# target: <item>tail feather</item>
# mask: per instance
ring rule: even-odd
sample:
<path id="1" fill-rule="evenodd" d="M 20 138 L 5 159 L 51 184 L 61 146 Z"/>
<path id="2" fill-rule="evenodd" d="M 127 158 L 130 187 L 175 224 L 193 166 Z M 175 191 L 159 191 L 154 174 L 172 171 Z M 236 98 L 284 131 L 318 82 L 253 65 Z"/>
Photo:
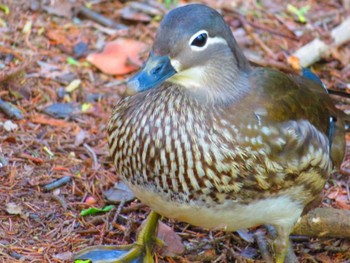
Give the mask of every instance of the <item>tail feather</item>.
<path id="1" fill-rule="evenodd" d="M 306 68 L 302 68 L 302 76 L 319 84 L 323 86 L 327 92 L 328 93 L 333 95 L 337 95 L 343 97 L 350 98 L 350 94 L 346 92 L 333 90 L 327 88 L 320 78 L 310 70 Z M 346 132 L 350 132 L 350 116 L 344 113 L 341 117 L 342 117 L 344 123 L 344 127 Z M 330 129 L 330 133 L 332 133 L 332 128 L 334 128 L 333 121 L 334 120 L 330 120 L 331 127 Z"/>

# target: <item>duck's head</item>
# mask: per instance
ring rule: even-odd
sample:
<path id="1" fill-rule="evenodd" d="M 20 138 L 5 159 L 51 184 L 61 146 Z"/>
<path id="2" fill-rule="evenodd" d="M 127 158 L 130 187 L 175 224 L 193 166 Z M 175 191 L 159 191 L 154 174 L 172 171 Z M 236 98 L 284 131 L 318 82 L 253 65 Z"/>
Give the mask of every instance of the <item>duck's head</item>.
<path id="1" fill-rule="evenodd" d="M 244 78 L 245 73 L 249 70 L 248 62 L 239 48 L 232 34 L 231 30 L 222 17 L 218 12 L 204 5 L 198 4 L 192 4 L 186 6 L 180 7 L 173 10 L 166 15 L 161 23 L 150 55 L 145 65 L 142 70 L 129 80 L 127 93 L 131 94 L 155 88 L 167 81 L 177 84 L 198 97 L 215 98 L 227 97 L 226 92 L 238 94 L 242 93 Z"/>

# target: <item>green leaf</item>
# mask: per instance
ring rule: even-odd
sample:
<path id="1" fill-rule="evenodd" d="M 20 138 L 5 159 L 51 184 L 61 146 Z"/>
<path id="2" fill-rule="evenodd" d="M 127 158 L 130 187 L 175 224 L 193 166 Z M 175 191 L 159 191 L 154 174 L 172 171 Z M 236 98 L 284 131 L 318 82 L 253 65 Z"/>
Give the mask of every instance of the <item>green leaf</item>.
<path id="1" fill-rule="evenodd" d="M 288 4 L 287 6 L 287 10 L 291 13 L 297 16 L 298 17 L 298 21 L 302 23 L 306 23 L 307 19 L 306 20 L 305 14 L 310 10 L 310 6 L 309 5 L 302 7 L 298 9 L 298 8 L 291 4 Z"/>
<path id="2" fill-rule="evenodd" d="M 45 29 L 46 28 L 42 27 L 38 30 L 38 35 L 40 36 L 44 33 Z"/>
<path id="3" fill-rule="evenodd" d="M 83 103 L 81 107 L 81 111 L 84 112 L 86 112 L 94 106 L 90 103 Z"/>
<path id="4" fill-rule="evenodd" d="M 68 57 L 67 59 L 67 63 L 70 65 L 79 66 L 80 64 L 78 61 L 71 57 Z"/>
<path id="5" fill-rule="evenodd" d="M 89 263 L 92 261 L 88 260 L 83 260 L 77 259 L 79 260 L 75 260 L 75 263 Z"/>
<path id="6" fill-rule="evenodd" d="M 43 149 L 49 156 L 51 158 L 55 157 L 54 156 L 54 153 L 46 146 L 44 146 Z"/>
<path id="7" fill-rule="evenodd" d="M 164 0 L 165 4 L 165 6 L 168 10 L 169 9 L 173 6 L 176 6 L 178 2 L 178 0 Z"/>
<path id="8" fill-rule="evenodd" d="M 79 79 L 74 79 L 73 81 L 68 84 L 65 88 L 65 91 L 68 93 L 70 93 L 77 89 L 80 85 L 81 84 L 81 80 Z"/>
<path id="9" fill-rule="evenodd" d="M 31 32 L 33 21 L 27 21 L 24 26 L 22 30 L 23 33 L 25 34 L 29 34 Z"/>
<path id="10" fill-rule="evenodd" d="M 103 212 L 108 212 L 114 208 L 116 206 L 112 205 L 108 205 L 103 208 L 102 209 L 93 207 L 91 208 L 85 209 L 80 212 L 80 216 L 94 215 L 95 214 Z"/>
<path id="11" fill-rule="evenodd" d="M 3 4 L 0 4 L 0 10 L 2 10 L 7 16 L 10 12 L 10 10 L 8 6 Z"/>
<path id="12" fill-rule="evenodd" d="M 307 13 L 310 9 L 311 8 L 308 4 L 307 6 L 302 7 L 298 10 L 304 15 L 307 14 Z"/>

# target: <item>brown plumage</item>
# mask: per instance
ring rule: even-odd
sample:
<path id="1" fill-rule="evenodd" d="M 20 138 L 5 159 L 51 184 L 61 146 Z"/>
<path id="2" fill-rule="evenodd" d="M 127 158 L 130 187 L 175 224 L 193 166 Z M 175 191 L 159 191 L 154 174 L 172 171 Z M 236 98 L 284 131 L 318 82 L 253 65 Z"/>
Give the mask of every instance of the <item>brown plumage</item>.
<path id="1" fill-rule="evenodd" d="M 276 262 L 283 262 L 288 236 L 304 207 L 319 195 L 335 164 L 339 166 L 344 155 L 344 138 L 341 114 L 334 106 L 325 90 L 320 83 L 302 76 L 291 76 L 272 69 L 251 68 L 238 47 L 228 27 L 217 12 L 202 5 L 190 5 L 173 10 L 165 17 L 158 32 L 151 56 L 144 69 L 130 83 L 139 93 L 118 102 L 108 125 L 110 151 L 118 172 L 140 200 L 162 215 L 207 228 L 221 227 L 232 230 L 268 223 L 275 226 L 279 235 L 276 241 Z M 203 38 L 208 38 L 203 46 Z"/>

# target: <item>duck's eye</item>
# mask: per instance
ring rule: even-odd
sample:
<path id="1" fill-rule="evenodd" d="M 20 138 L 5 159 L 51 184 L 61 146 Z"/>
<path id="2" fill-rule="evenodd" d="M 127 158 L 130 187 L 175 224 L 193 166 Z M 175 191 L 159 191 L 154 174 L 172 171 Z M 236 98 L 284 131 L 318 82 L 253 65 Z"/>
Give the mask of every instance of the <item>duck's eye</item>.
<path id="1" fill-rule="evenodd" d="M 206 44 L 208 36 L 207 33 L 202 33 L 200 34 L 196 37 L 194 39 L 191 43 L 191 46 L 203 47 Z"/>

